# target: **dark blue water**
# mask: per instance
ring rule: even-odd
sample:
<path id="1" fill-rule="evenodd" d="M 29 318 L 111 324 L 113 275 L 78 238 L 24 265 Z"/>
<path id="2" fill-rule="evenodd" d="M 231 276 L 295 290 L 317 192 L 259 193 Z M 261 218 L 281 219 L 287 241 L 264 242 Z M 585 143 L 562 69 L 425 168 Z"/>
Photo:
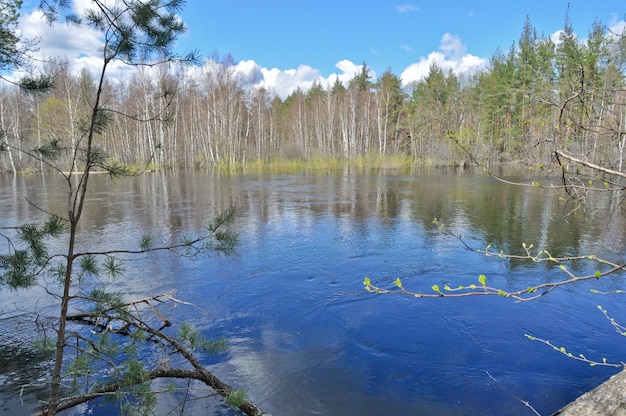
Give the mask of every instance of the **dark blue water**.
<path id="1" fill-rule="evenodd" d="M 129 268 L 127 278 L 115 284 L 132 297 L 174 289 L 177 298 L 189 303 L 165 305 L 162 311 L 175 323 L 187 320 L 209 337 L 226 336 L 230 347 L 227 353 L 205 359 L 213 372 L 229 384 L 246 389 L 251 400 L 274 415 L 533 415 L 521 401 L 528 402 L 539 414 L 548 415 L 618 371 L 573 361 L 544 345 L 527 339 L 524 333 L 547 339 L 577 355 L 620 363 L 624 358 L 624 341 L 596 308 L 599 303 L 626 324 L 623 296 L 591 294 L 590 289 L 610 290 L 623 289 L 618 277 L 561 288 L 535 301 L 521 303 L 499 297 L 474 297 L 458 299 L 418 299 L 397 295 L 375 295 L 365 291 L 362 282 L 367 275 L 377 285 L 390 288 L 398 277 L 409 290 L 429 292 L 432 284 L 456 286 L 474 284 L 483 272 L 491 285 L 510 290 L 565 277 L 557 268 L 525 261 L 509 261 L 466 251 L 460 241 L 438 230 L 431 220 L 438 217 L 471 246 L 522 254 L 522 243 L 532 243 L 557 255 L 598 254 L 615 261 L 625 260 L 626 234 L 623 214 L 605 215 L 611 199 L 596 199 L 584 210 L 542 190 L 503 185 L 484 175 L 438 171 L 412 175 L 351 174 L 255 176 L 155 175 L 112 183 L 98 177 L 80 240 L 84 247 L 98 248 L 134 244 L 146 230 L 163 243 L 193 233 L 220 211 L 234 203 L 241 212 L 236 225 L 241 240 L 235 255 L 204 257 L 193 260 L 156 255 Z M 13 212 L 5 221 L 36 215 L 22 197 L 48 202 L 53 212 L 64 199 L 51 182 L 43 184 L 32 178 L 1 185 L 16 190 L 0 202 Z M 17 414 L 29 406 L 17 406 L 12 375 L 29 371 L 27 367 L 4 374 L 0 403 Z M 11 296 L 1 292 L 3 322 L 19 322 L 27 329 L 30 315 L 10 303 Z M 192 414 L 229 414 L 215 399 L 203 399 L 186 409 Z M 45 305 L 45 296 L 36 290 L 29 292 L 27 306 Z M 592 264 L 572 264 L 578 274 L 596 270 Z M 27 349 L 16 339 L 10 339 L 11 355 Z M 160 408 L 163 413 L 181 396 L 165 397 Z"/>

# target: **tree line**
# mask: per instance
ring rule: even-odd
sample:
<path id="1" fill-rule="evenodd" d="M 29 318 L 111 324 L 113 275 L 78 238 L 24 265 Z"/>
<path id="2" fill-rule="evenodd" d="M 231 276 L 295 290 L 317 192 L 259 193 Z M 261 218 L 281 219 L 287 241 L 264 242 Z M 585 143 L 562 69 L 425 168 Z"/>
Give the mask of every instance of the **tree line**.
<path id="1" fill-rule="evenodd" d="M 333 85 L 314 84 L 307 90 L 298 89 L 283 100 L 263 88 L 252 88 L 256 80 L 237 74 L 233 57 L 209 61 L 204 66 L 178 67 L 165 65 L 135 68 L 128 80 L 106 80 L 103 117 L 108 127 L 97 132 L 109 157 L 122 164 L 163 168 L 230 166 L 252 160 L 331 158 L 352 159 L 367 156 L 403 155 L 416 164 L 461 166 L 476 163 L 541 163 L 555 147 L 567 148 L 574 154 L 582 154 L 612 169 L 622 171 L 626 138 L 626 33 L 615 33 L 599 21 L 593 24 L 586 40 L 579 40 L 567 18 L 557 40 L 537 33 L 528 17 L 518 40 L 506 51 L 496 50 L 486 68 L 470 76 L 458 76 L 432 63 L 427 77 L 406 87 L 390 69 L 374 80 L 366 63 L 346 85 L 337 80 Z M 5 86 L 0 89 L 0 131 L 9 150 L 0 154 L 0 170 L 16 172 L 45 169 L 25 156 L 24 151 L 50 144 L 72 148 L 81 135 L 97 90 L 94 79 L 86 70 L 74 74 L 67 60 L 51 61 L 44 70 L 55 86 L 46 93 L 26 93 L 15 87 Z"/>

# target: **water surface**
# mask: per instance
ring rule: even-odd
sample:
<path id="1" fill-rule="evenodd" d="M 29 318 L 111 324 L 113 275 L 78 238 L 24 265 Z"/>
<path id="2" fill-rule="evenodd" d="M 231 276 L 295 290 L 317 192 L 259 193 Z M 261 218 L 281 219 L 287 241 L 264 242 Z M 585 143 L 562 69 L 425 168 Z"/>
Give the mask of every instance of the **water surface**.
<path id="1" fill-rule="evenodd" d="M 616 261 L 625 259 L 626 227 L 622 214 L 606 215 L 606 207 L 616 203 L 607 196 L 595 198 L 584 211 L 544 190 L 502 184 L 485 175 L 443 170 L 410 175 L 344 172 L 320 175 L 247 175 L 155 174 L 113 182 L 96 175 L 80 235 L 80 246 L 97 249 L 128 247 L 148 231 L 157 241 L 167 243 L 192 234 L 231 204 L 241 212 L 235 227 L 240 234 L 240 244 L 235 255 L 204 257 L 195 260 L 159 255 L 131 264 L 126 278 L 115 285 L 131 297 L 176 289 L 176 297 L 196 306 L 165 306 L 163 311 L 176 323 L 187 320 L 209 337 L 226 336 L 230 347 L 227 353 L 205 359 L 217 376 L 234 386 L 247 389 L 250 399 L 273 415 L 472 415 L 533 414 L 520 401 L 527 401 L 539 412 L 547 416 L 618 370 L 594 367 L 568 359 L 542 344 L 527 340 L 525 333 L 550 340 L 574 353 L 617 362 L 624 359 L 624 341 L 597 310 L 598 303 L 626 322 L 620 295 L 600 296 L 589 291 L 624 289 L 616 277 L 560 289 L 534 302 L 519 303 L 503 298 L 423 299 L 366 293 L 361 282 L 368 275 L 376 285 L 388 287 L 399 277 L 408 289 L 426 291 L 434 284 L 455 286 L 472 284 L 483 272 L 494 286 L 513 289 L 565 277 L 558 269 L 525 261 L 507 261 L 474 253 L 431 223 L 438 217 L 473 247 L 522 253 L 522 242 L 550 250 L 554 256 L 600 254 Z M 33 403 L 20 404 L 15 395 L 26 381 L 47 377 L 28 345 L 33 329 L 33 310 L 46 316 L 57 312 L 40 288 L 22 292 L 0 292 L 3 345 L 0 396 L 0 410 L 29 415 Z M 43 217 L 42 209 L 62 214 L 67 189 L 61 181 L 48 177 L 0 178 L 0 227 Z M 226 409 L 207 399 L 191 408 L 193 414 L 228 414 Z M 593 270 L 583 263 L 574 265 L 577 274 Z M 83 408 L 80 412 L 106 412 Z M 175 397 L 163 402 L 165 409 Z"/>

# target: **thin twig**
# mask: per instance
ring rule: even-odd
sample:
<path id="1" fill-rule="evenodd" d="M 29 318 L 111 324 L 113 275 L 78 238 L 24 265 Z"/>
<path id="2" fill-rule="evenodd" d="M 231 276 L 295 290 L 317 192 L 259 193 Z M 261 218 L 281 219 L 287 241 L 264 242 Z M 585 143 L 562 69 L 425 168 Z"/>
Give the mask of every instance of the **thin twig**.
<path id="1" fill-rule="evenodd" d="M 542 415 L 529 403 L 529 402 L 522 399 L 516 395 L 512 393 L 507 389 L 497 380 L 487 371 L 486 372 L 486 373 L 489 377 L 492 380 L 504 391 L 508 394 L 514 398 L 519 401 L 531 410 L 535 415 L 540 416 Z"/>

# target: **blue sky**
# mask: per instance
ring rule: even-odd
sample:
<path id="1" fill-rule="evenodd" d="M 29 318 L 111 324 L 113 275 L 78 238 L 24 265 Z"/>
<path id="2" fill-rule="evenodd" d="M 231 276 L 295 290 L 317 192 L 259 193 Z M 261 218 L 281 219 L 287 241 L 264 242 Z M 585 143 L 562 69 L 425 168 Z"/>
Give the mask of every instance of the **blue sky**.
<path id="1" fill-rule="evenodd" d="M 206 54 L 216 51 L 221 55 L 231 53 L 236 60 L 253 60 L 263 67 L 286 69 L 304 64 L 316 68 L 326 75 L 336 70 L 335 64 L 345 59 L 360 64 L 365 60 L 378 74 L 390 67 L 397 74 L 439 48 L 443 36 L 447 33 L 459 38 L 469 54 L 483 58 L 488 57 L 499 47 L 505 50 L 518 39 L 527 14 L 538 31 L 548 35 L 562 28 L 569 1 L 571 22 L 581 37 L 587 34 L 595 17 L 606 24 L 616 19 L 622 20 L 626 11 L 626 2 L 622 0 L 595 0 L 453 1 L 419 0 L 414 2 L 392 1 L 343 1 L 339 0 L 295 1 L 191 0 L 182 16 L 189 28 L 189 34 L 179 42 L 181 46 L 196 48 Z"/>
<path id="2" fill-rule="evenodd" d="M 433 60 L 445 69 L 459 73 L 470 72 L 485 65 L 497 48 L 507 51 L 520 35 L 527 15 L 538 32 L 550 36 L 562 29 L 569 2 L 569 18 L 579 39 L 584 39 L 596 19 L 617 30 L 625 29 L 626 0 L 611 0 L 441 1 L 362 1 L 320 0 L 312 2 L 277 0 L 270 1 L 234 0 L 188 0 L 182 15 L 189 31 L 178 40 L 177 48 L 181 51 L 196 49 L 204 56 L 222 58 L 231 53 L 242 72 L 255 70 L 263 74 L 262 84 L 283 97 L 299 86 L 305 90 L 314 81 L 331 84 L 337 77 L 345 82 L 360 70 L 359 66 L 365 61 L 376 76 L 389 69 L 407 83 L 424 76 Z M 22 27 L 26 35 L 42 37 L 41 53 L 50 56 L 65 54 L 77 65 L 97 66 L 97 34 L 70 32 L 75 29 L 64 26 L 49 28 L 41 22 L 35 10 L 38 0 L 28 0 L 24 2 Z M 76 9 L 80 10 L 88 5 L 90 0 L 72 0 Z"/>

